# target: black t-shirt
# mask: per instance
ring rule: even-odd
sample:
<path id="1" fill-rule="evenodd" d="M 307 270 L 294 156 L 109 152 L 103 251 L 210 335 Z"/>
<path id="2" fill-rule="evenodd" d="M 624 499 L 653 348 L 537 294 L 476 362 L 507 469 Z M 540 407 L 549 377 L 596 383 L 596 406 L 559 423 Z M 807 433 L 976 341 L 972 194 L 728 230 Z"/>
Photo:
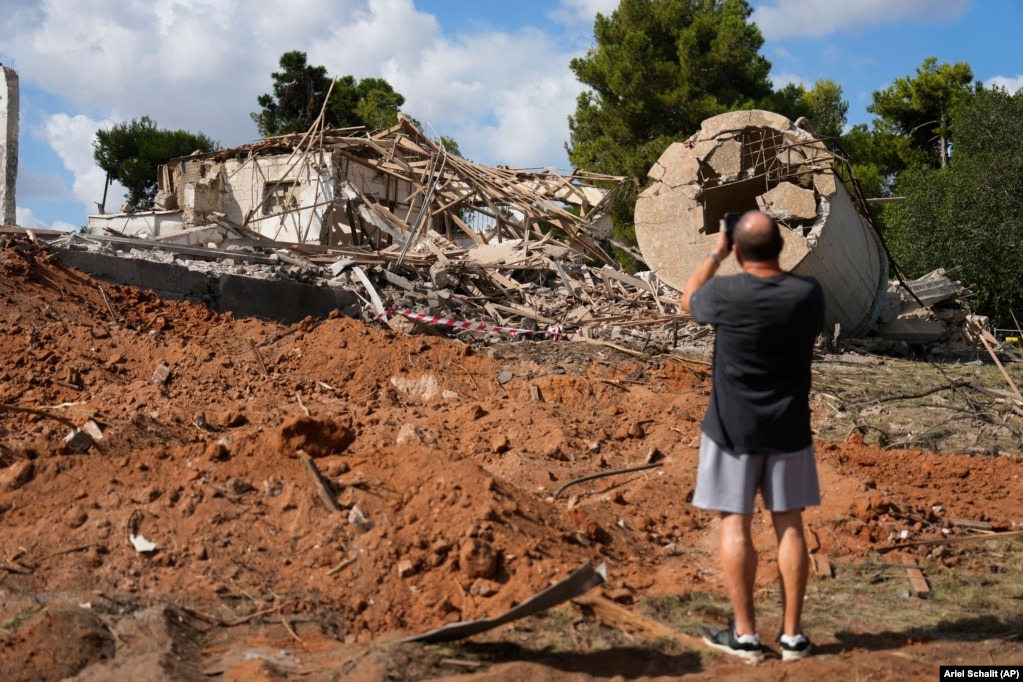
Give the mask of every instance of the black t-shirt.
<path id="1" fill-rule="evenodd" d="M 709 406 L 702 427 L 706 435 L 730 452 L 786 453 L 800 450 L 812 444 L 808 398 L 811 381 L 812 346 L 823 325 L 824 300 L 822 290 L 816 279 L 784 273 L 763 279 L 742 272 L 738 275 L 712 278 L 691 295 L 691 316 L 696 322 L 715 326 L 713 383 Z"/>

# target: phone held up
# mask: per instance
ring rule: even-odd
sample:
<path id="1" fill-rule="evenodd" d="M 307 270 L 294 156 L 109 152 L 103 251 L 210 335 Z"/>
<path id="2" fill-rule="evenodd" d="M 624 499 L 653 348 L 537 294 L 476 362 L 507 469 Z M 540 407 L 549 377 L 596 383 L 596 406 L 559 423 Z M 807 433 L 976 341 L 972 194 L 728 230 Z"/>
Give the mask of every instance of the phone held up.
<path id="1" fill-rule="evenodd" d="M 742 213 L 726 213 L 722 219 L 722 228 L 725 232 L 730 251 L 733 247 L 734 241 L 734 231 L 741 217 Z"/>

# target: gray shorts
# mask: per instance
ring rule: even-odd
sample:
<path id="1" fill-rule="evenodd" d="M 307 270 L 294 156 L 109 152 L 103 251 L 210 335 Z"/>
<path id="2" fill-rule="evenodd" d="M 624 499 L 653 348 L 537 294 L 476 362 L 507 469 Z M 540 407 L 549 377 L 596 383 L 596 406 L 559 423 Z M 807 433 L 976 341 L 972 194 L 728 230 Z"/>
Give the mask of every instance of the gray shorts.
<path id="1" fill-rule="evenodd" d="M 704 434 L 701 438 L 696 488 L 693 499 L 693 505 L 703 509 L 750 515 L 754 510 L 754 500 L 757 489 L 761 491 L 765 509 L 774 512 L 781 512 L 820 504 L 820 492 L 813 444 L 800 451 L 782 454 L 732 454 Z"/>

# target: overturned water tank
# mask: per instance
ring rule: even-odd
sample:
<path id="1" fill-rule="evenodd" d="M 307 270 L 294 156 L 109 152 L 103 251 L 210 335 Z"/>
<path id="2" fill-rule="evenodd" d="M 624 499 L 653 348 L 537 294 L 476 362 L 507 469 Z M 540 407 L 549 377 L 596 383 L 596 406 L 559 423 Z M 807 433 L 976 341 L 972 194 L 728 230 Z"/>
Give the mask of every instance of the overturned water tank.
<path id="1" fill-rule="evenodd" d="M 654 181 L 637 199 L 635 225 L 639 248 L 646 262 L 662 281 L 681 291 L 687 278 L 714 247 L 723 215 L 758 209 L 776 218 L 786 242 L 780 259 L 783 269 L 818 278 L 825 292 L 827 330 L 839 324 L 842 337 L 862 335 L 876 323 L 888 284 L 888 260 L 881 240 L 869 222 L 859 213 L 835 171 L 835 157 L 819 139 L 780 115 L 758 109 L 726 113 L 704 121 L 700 131 L 684 142 L 671 144 L 648 173 Z M 740 270 L 733 257 L 724 262 L 720 274 L 735 274 Z"/>

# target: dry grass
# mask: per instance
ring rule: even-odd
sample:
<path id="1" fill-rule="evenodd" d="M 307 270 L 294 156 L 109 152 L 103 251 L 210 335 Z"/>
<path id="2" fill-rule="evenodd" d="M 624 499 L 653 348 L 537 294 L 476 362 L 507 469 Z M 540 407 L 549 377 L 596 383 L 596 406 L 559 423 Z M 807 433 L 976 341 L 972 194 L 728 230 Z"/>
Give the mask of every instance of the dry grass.
<path id="1" fill-rule="evenodd" d="M 877 357 L 872 364 L 853 363 L 840 356 L 829 356 L 814 366 L 812 397 L 815 427 L 820 438 L 832 442 L 844 441 L 851 433 L 859 433 L 866 443 L 892 449 L 911 448 L 947 453 L 1019 456 L 1023 435 L 1023 415 L 1012 410 L 1012 388 L 997 366 L 987 358 L 983 364 L 943 363 Z M 1003 366 L 1016 386 L 1023 386 L 1023 365 L 1016 354 L 1004 357 Z"/>

